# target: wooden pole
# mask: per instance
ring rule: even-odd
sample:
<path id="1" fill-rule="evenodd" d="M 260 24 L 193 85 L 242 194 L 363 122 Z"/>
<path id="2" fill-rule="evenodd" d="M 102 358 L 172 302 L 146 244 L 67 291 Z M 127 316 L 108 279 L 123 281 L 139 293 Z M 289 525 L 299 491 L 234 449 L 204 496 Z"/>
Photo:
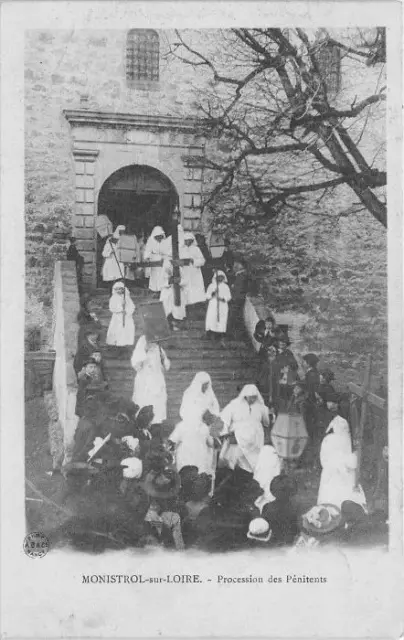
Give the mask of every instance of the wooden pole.
<path id="1" fill-rule="evenodd" d="M 360 481 L 362 457 L 363 451 L 363 435 L 365 423 L 367 418 L 368 406 L 368 400 L 367 396 L 370 384 L 371 375 L 372 359 L 371 355 L 369 355 L 362 388 L 362 402 L 361 413 L 358 427 L 357 427 L 355 435 L 355 441 L 357 457 L 356 478 L 356 485 L 358 485 Z"/>
<path id="2" fill-rule="evenodd" d="M 181 304 L 180 273 L 179 258 L 178 221 L 179 223 L 179 210 L 178 205 L 176 205 L 173 213 L 172 220 L 172 251 L 173 265 L 174 299 L 174 303 L 178 308 Z"/>

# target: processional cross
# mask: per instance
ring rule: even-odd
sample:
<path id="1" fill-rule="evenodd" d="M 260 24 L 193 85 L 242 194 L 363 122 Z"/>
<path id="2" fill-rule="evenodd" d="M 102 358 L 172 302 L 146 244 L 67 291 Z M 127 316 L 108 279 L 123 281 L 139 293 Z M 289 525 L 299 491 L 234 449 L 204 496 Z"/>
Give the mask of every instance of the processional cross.
<path id="1" fill-rule="evenodd" d="M 181 304 L 181 290 L 180 283 L 181 281 L 180 266 L 185 266 L 190 264 L 190 259 L 180 259 L 179 254 L 179 244 L 178 229 L 180 213 L 178 203 L 175 207 L 172 215 L 171 224 L 172 255 L 170 259 L 172 263 L 173 267 L 174 304 L 178 308 Z M 143 268 L 161 266 L 163 265 L 163 260 L 158 261 L 149 261 L 135 262 L 133 266 Z"/>

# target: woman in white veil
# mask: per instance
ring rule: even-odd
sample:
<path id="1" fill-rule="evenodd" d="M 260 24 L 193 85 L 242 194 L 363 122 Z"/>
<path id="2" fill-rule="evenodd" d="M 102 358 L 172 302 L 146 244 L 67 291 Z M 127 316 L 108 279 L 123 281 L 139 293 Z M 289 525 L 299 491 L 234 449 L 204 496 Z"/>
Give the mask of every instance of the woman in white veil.
<path id="1" fill-rule="evenodd" d="M 184 392 L 179 414 L 183 420 L 191 419 L 201 417 L 208 409 L 213 415 L 218 415 L 220 411 L 219 403 L 213 390 L 211 378 L 209 374 L 205 372 L 198 372 L 195 376 L 190 385 Z"/>
<path id="2" fill-rule="evenodd" d="M 231 401 L 223 410 L 220 416 L 224 423 L 221 435 L 226 437 L 219 458 L 222 465 L 234 470 L 237 467 L 251 474 L 255 472 L 261 450 L 264 446 L 264 429 L 270 425 L 269 412 L 260 393 L 255 385 L 250 384 L 243 387 L 238 397 Z"/>
<path id="3" fill-rule="evenodd" d="M 331 392 L 327 398 L 327 408 L 337 414 L 328 426 L 320 450 L 320 461 L 322 469 L 317 504 L 332 504 L 340 508 L 342 503 L 347 500 L 358 503 L 366 510 L 366 498 L 361 486 L 356 484 L 357 455 L 353 452 L 349 425 L 346 419 L 338 414 L 339 408 L 339 398 L 337 394 Z"/>
<path id="4" fill-rule="evenodd" d="M 157 226 L 153 228 L 150 236 L 147 241 L 143 253 L 143 257 L 144 261 L 155 262 L 159 262 L 165 258 L 165 233 L 162 227 Z M 164 274 L 162 266 L 151 266 L 148 270 L 150 276 L 149 279 L 149 289 L 154 292 L 160 292 L 164 283 Z"/>
<path id="5" fill-rule="evenodd" d="M 102 269 L 102 277 L 104 281 L 108 282 L 116 280 L 125 276 L 125 265 L 121 262 L 118 259 L 119 239 L 121 234 L 125 231 L 125 225 L 118 225 L 115 230 L 112 236 L 108 237 L 103 248 L 102 255 L 104 259 L 104 263 Z"/>
<path id="6" fill-rule="evenodd" d="M 214 440 L 207 425 L 202 418 L 207 410 L 214 415 L 218 415 L 220 410 L 219 404 L 213 390 L 210 375 L 205 372 L 199 372 L 194 378 L 190 386 L 185 390 L 180 410 L 182 421 L 178 423 L 169 437 L 169 441 L 175 445 L 175 459 L 177 471 L 180 472 L 183 467 L 194 466 L 198 468 L 198 473 L 214 474 L 216 464 L 214 444 Z"/>

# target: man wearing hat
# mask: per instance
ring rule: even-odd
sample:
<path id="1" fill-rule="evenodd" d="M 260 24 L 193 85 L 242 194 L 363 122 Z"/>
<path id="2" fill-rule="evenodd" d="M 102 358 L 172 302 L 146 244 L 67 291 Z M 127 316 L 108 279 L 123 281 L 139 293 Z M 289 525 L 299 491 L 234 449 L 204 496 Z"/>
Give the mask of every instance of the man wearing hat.
<path id="1" fill-rule="evenodd" d="M 311 353 L 304 355 L 303 358 L 305 373 L 306 401 L 304 414 L 307 430 L 312 441 L 317 436 L 318 414 L 317 406 L 319 398 L 318 393 L 320 382 L 320 377 L 317 366 L 319 359 L 315 354 Z"/>
<path id="2" fill-rule="evenodd" d="M 158 471 L 150 471 L 146 476 L 143 487 L 150 500 L 150 506 L 144 521 L 149 524 L 153 533 L 156 534 L 158 539 L 172 541 L 177 550 L 181 550 L 185 548 L 181 527 L 181 520 L 179 515 L 176 511 L 175 500 L 177 498 L 180 488 L 180 476 L 172 469 L 166 469 Z M 166 539 L 168 534 L 169 540 Z"/>
<path id="3" fill-rule="evenodd" d="M 289 545 L 293 543 L 299 531 L 297 510 L 292 501 L 293 497 L 297 494 L 297 484 L 295 479 L 289 476 L 281 474 L 273 478 L 270 485 L 270 492 L 275 498 L 275 500 L 265 505 L 262 510 L 262 517 L 268 523 L 271 533 L 270 541 L 271 545 Z"/>
<path id="4" fill-rule="evenodd" d="M 287 331 L 282 331 L 279 327 L 276 333 L 278 344 L 278 353 L 273 363 L 274 387 L 274 402 L 277 406 L 278 410 L 282 411 L 286 410 L 291 400 L 293 391 L 293 384 L 298 378 L 298 364 L 291 350 L 288 348 L 291 343 L 288 336 Z"/>

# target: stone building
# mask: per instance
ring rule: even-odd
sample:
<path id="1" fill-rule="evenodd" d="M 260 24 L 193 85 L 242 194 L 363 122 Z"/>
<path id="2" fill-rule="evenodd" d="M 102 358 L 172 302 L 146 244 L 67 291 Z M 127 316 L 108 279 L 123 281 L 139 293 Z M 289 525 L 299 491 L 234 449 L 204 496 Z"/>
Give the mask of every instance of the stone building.
<path id="1" fill-rule="evenodd" d="M 97 215 L 106 213 L 114 224 L 124 224 L 136 233 L 148 233 L 157 222 L 169 231 L 174 207 L 178 204 L 184 229 L 206 229 L 207 222 L 201 215 L 201 197 L 209 179 L 199 165 L 207 145 L 198 116 L 198 102 L 209 79 L 203 68 L 187 65 L 169 54 L 177 39 L 175 32 L 138 29 L 112 30 L 32 30 L 26 32 L 25 65 L 26 274 L 27 292 L 50 308 L 54 261 L 65 256 L 68 235 L 77 237 L 77 246 L 85 261 L 84 278 L 88 287 L 96 287 L 99 278 L 101 245 L 96 231 Z M 351 59 L 330 57 L 330 80 L 344 97 L 356 95 L 359 84 L 365 96 L 375 84 L 380 71 L 362 65 L 353 75 L 350 71 Z M 365 132 L 362 144 L 375 153 L 384 143 L 383 112 Z M 214 46 L 216 33 L 192 31 L 187 33 L 195 49 Z M 385 251 L 385 240 L 377 231 L 379 256 Z M 348 243 L 340 236 L 340 254 L 347 251 Z M 339 195 L 349 201 L 353 198 L 350 189 Z M 352 235 L 348 227 L 346 238 Z"/>
<path id="2" fill-rule="evenodd" d="M 96 286 L 100 249 L 95 226 L 97 214 L 106 213 L 114 224 L 125 224 L 135 231 L 148 233 L 157 222 L 169 232 L 172 210 L 178 203 L 184 228 L 194 230 L 200 226 L 202 170 L 194 165 L 204 153 L 204 140 L 196 122 L 193 87 L 197 79 L 192 69 L 187 70 L 177 59 L 167 59 L 169 44 L 175 36 L 167 32 L 134 29 L 129 31 L 27 31 L 25 58 L 26 114 L 26 197 L 27 282 L 28 291 L 39 292 L 48 301 L 54 260 L 65 254 L 67 233 L 77 237 L 77 246 L 85 261 L 84 279 L 89 286 Z"/>

